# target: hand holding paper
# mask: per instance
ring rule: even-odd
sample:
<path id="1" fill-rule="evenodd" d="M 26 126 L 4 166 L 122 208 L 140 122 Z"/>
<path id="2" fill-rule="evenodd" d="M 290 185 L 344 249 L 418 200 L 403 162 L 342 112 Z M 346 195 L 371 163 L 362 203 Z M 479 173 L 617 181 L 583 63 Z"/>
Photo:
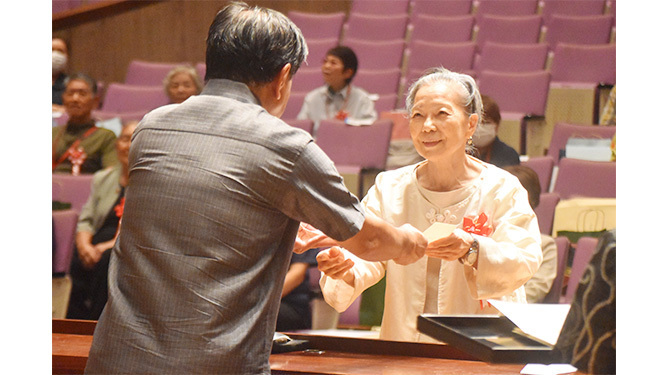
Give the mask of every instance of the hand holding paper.
<path id="1" fill-rule="evenodd" d="M 424 235 L 430 243 L 439 239 L 449 236 L 453 232 L 457 225 L 439 222 L 435 222 L 428 228 L 423 232 Z"/>
<path id="2" fill-rule="evenodd" d="M 466 253 L 472 244 L 472 235 L 460 229 L 458 229 L 456 225 L 438 222 L 436 222 L 423 232 L 429 243 L 426 252 L 427 256 L 438 258 L 449 261 L 455 261 Z"/>
<path id="3" fill-rule="evenodd" d="M 318 269 L 328 276 L 334 279 L 342 279 L 350 285 L 354 287 L 354 274 L 349 270 L 354 266 L 354 262 L 350 259 L 346 259 L 342 251 L 339 247 L 335 246 L 329 249 L 323 250 L 317 255 Z"/>

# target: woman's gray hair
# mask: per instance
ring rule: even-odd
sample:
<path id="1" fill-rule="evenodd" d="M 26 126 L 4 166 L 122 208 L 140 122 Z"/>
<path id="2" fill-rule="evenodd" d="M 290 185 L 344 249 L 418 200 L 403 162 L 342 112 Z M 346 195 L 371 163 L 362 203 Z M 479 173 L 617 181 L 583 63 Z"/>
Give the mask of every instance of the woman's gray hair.
<path id="1" fill-rule="evenodd" d="M 170 70 L 164 79 L 163 84 L 165 91 L 168 95 L 168 89 L 172 79 L 176 75 L 180 73 L 185 73 L 189 75 L 192 79 L 195 85 L 197 90 L 196 94 L 200 94 L 203 88 L 203 82 L 196 69 L 190 65 L 179 65 Z"/>
<path id="2" fill-rule="evenodd" d="M 475 80 L 471 76 L 464 74 L 450 71 L 442 67 L 429 69 L 415 82 L 409 88 L 405 103 L 408 114 L 412 111 L 416 94 L 418 90 L 424 86 L 440 82 L 452 83 L 453 82 L 457 83 L 463 88 L 462 92 L 462 106 L 465 108 L 468 115 L 477 114 L 479 123 L 482 119 L 483 107 L 481 96 Z"/>

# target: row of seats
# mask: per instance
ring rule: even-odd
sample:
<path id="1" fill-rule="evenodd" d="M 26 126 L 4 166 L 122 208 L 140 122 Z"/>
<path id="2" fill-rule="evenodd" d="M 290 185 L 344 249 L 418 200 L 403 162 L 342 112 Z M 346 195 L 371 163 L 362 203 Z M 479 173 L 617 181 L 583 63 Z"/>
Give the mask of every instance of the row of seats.
<path id="1" fill-rule="evenodd" d="M 472 15 L 477 18 L 487 15 L 513 16 L 542 15 L 548 23 L 554 14 L 585 16 L 592 15 L 609 14 L 615 17 L 616 13 L 616 0 L 596 0 L 474 0 L 449 0 L 445 1 L 433 0 L 353 0 L 351 3 L 350 14 L 393 16 L 398 15 L 408 15 L 411 21 L 414 17 L 422 15 L 442 15 L 455 16 Z"/>
<path id="2" fill-rule="evenodd" d="M 351 13 L 383 15 L 406 14 L 414 15 L 425 14 L 439 14 L 462 15 L 471 14 L 478 15 L 521 15 L 540 14 L 546 16 L 550 16 L 554 14 L 583 15 L 588 15 L 609 13 L 616 15 L 616 0 L 449 0 L 445 1 L 436 0 L 354 0 L 351 3 Z"/>
<path id="3" fill-rule="evenodd" d="M 497 79 L 516 82 L 513 86 L 525 84 L 542 94 L 536 96 L 531 91 L 523 95 L 537 104 L 520 105 L 522 98 L 508 99 L 506 103 L 499 103 L 502 110 L 530 113 L 534 115 L 544 115 L 546 96 L 550 82 L 573 82 L 597 84 L 601 82 L 614 85 L 616 68 L 615 59 L 616 49 L 614 44 L 594 46 L 560 44 L 555 51 L 552 64 L 547 71 L 545 65 L 548 53 L 544 44 L 523 45 L 488 43 L 477 57 L 472 43 L 437 44 L 425 42 L 417 42 L 405 53 L 409 54 L 405 76 L 400 69 L 404 51 L 401 44 L 363 42 L 359 41 L 348 45 L 357 52 L 362 67 L 354 78 L 354 84 L 374 94 L 403 96 L 406 87 L 429 67 L 442 66 L 454 71 L 470 73 L 478 79 L 480 86 L 493 84 L 482 82 Z M 295 75 L 292 88 L 293 93 L 306 93 L 324 83 L 319 68 L 304 67 Z M 497 99 L 501 96 L 506 96 L 502 92 L 497 95 L 487 93 Z M 284 117 L 289 118 L 297 114 L 289 111 Z M 514 87 L 509 88 L 505 92 L 517 93 Z M 402 107 L 400 103 L 395 103 L 390 109 Z M 332 43 L 326 49 L 336 45 Z M 530 110 L 521 110 L 525 106 Z"/>
<path id="4" fill-rule="evenodd" d="M 325 56 L 326 51 L 340 42 L 351 47 L 359 56 L 361 70 L 393 69 L 398 68 L 406 70 L 423 68 L 422 60 L 427 60 L 428 66 L 434 66 L 430 62 L 435 56 L 444 57 L 442 64 L 450 65 L 454 71 L 478 72 L 483 69 L 478 60 L 485 60 L 484 55 L 495 54 L 497 49 L 506 48 L 518 53 L 550 57 L 543 59 L 539 68 L 547 68 L 558 44 L 597 45 L 610 45 L 610 36 L 611 20 L 610 16 L 596 16 L 572 19 L 562 16 L 562 33 L 550 33 L 547 39 L 540 41 L 539 18 L 509 18 L 489 17 L 489 26 L 482 29 L 472 38 L 472 15 L 466 18 L 454 17 L 422 16 L 422 22 L 414 25 L 413 36 L 408 43 L 402 35 L 405 26 L 401 23 L 394 24 L 380 16 L 365 16 L 377 18 L 377 23 L 362 21 L 354 33 L 347 32 L 343 37 L 339 37 L 338 25 L 333 26 L 329 32 L 323 32 L 327 27 L 314 20 L 328 15 L 312 14 L 315 19 L 310 21 L 294 21 L 303 29 L 307 30 L 311 28 L 316 30 L 316 36 L 306 36 L 310 51 L 307 68 L 317 68 Z M 495 46 L 485 48 L 489 42 Z M 507 69 L 527 69 L 521 67 Z M 448 59 L 456 63 L 452 65 Z M 352 20 L 357 19 L 351 14 Z M 447 58 L 453 55 L 457 58 Z"/>
<path id="5" fill-rule="evenodd" d="M 530 43 L 545 42 L 552 51 L 557 43 L 600 44 L 608 43 L 613 40 L 614 16 L 607 14 L 583 16 L 553 15 L 547 28 L 542 15 L 509 16 L 485 15 L 476 19 L 473 15 L 456 16 L 431 14 L 427 15 L 418 15 L 410 19 L 408 15 L 385 16 L 381 15 L 367 15 L 351 13 L 343 24 L 344 13 L 336 13 L 332 15 L 312 13 L 289 12 L 289 16 L 300 28 L 308 41 L 335 39 L 346 45 L 350 40 L 383 41 L 391 41 L 402 40 L 406 45 L 416 40 L 443 43 L 474 41 L 479 49 L 487 42 L 520 43 Z"/>
<path id="6" fill-rule="evenodd" d="M 583 160 L 572 158 L 563 158 L 556 167 L 547 168 L 551 163 L 549 156 L 537 158 L 533 163 L 531 159 L 521 164 L 532 167 L 542 179 L 546 175 L 552 175 L 553 187 L 541 193 L 539 206 L 535 210 L 542 233 L 549 234 L 556 233 L 560 230 L 564 230 L 561 226 L 561 222 L 557 219 L 556 210 L 559 203 L 563 200 L 577 199 L 581 197 L 592 197 L 606 199 L 615 199 L 616 193 L 616 163 L 612 161 L 604 162 Z"/>

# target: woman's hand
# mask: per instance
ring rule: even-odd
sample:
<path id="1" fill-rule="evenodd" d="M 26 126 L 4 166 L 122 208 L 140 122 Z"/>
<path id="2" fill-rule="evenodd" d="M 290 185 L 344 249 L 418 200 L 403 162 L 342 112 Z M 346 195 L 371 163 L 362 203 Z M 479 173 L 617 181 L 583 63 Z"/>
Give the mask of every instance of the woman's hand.
<path id="1" fill-rule="evenodd" d="M 351 286 L 354 286 L 354 274 L 351 270 L 355 263 L 350 259 L 345 259 L 344 254 L 339 247 L 335 246 L 328 249 L 320 251 L 317 256 L 318 268 L 321 271 L 327 276 L 333 279 L 341 279 Z"/>
<path id="2" fill-rule="evenodd" d="M 434 241 L 430 242 L 426 250 L 426 255 L 432 257 L 439 258 L 448 261 L 455 261 L 466 254 L 472 245 L 474 240 L 471 234 L 457 227 L 450 235 Z"/>

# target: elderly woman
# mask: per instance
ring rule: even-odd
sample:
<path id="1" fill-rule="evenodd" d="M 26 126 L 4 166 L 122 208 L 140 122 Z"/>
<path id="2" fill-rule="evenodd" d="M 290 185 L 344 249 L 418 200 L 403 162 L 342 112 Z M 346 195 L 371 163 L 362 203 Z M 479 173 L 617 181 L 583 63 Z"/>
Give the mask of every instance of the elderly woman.
<path id="1" fill-rule="evenodd" d="M 404 266 L 391 262 L 370 262 L 362 260 L 341 248 L 333 247 L 317 255 L 318 267 L 323 273 L 320 283 L 326 301 L 338 311 L 343 311 L 367 288 L 375 284 L 386 274 L 385 306 L 380 334 L 381 339 L 404 341 L 432 341 L 416 329 L 417 316 L 424 313 L 451 314 L 494 314 L 498 311 L 487 303 L 487 299 L 527 302 L 523 285 L 537 270 L 542 260 L 538 223 L 529 203 L 527 193 L 515 176 L 505 171 L 470 156 L 466 150 L 471 144 L 471 138 L 482 115 L 482 100 L 472 77 L 439 68 L 423 76 L 410 88 L 405 104 L 410 118 L 409 127 L 414 146 L 425 161 L 398 169 L 381 173 L 363 201 L 367 214 L 374 214 L 394 225 L 410 224 L 423 232 L 435 222 L 449 223 L 457 227 L 449 234 L 429 242 L 425 257 L 412 264 Z"/>
<path id="2" fill-rule="evenodd" d="M 169 97 L 170 103 L 175 104 L 181 103 L 191 96 L 194 95 L 198 95 L 203 90 L 203 83 L 196 70 L 196 69 L 188 65 L 184 65 L 175 67 L 168 73 L 163 82 L 166 94 Z"/>

